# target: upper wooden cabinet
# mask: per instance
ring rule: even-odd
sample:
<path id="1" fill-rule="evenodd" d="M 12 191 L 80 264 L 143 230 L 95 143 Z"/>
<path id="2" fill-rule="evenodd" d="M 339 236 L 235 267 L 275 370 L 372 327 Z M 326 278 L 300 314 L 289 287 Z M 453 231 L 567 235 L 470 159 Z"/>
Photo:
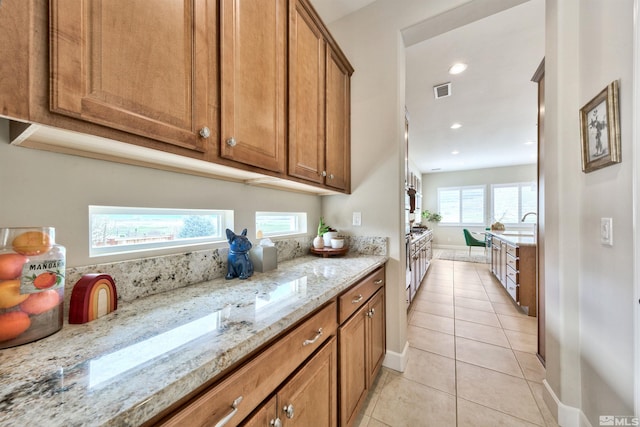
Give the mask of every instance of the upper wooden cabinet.
<path id="1" fill-rule="evenodd" d="M 324 183 L 325 151 L 324 147 L 325 135 L 325 81 L 326 43 L 319 25 L 314 20 L 309 10 L 300 1 L 294 0 L 290 4 L 289 47 L 289 163 L 288 171 L 289 175 L 319 183 Z"/>
<path id="2" fill-rule="evenodd" d="M 224 158 L 277 172 L 285 172 L 286 112 L 286 74 L 287 0 L 263 0 L 257 1 L 221 0 L 221 59 L 220 63 L 221 79 L 221 136 L 220 155 Z"/>
<path id="3" fill-rule="evenodd" d="M 348 192 L 350 191 L 350 75 L 352 71 L 334 49 L 329 49 L 327 53 L 326 124 L 326 185 Z"/>
<path id="4" fill-rule="evenodd" d="M 54 0 L 50 2 L 51 82 L 51 111 L 201 152 L 205 151 L 207 136 L 215 140 L 217 132 L 216 101 L 215 55 L 216 47 L 216 1 L 84 0 Z"/>
<path id="5" fill-rule="evenodd" d="M 350 192 L 350 79 L 353 69 L 326 30 L 309 4 L 302 0 L 292 0 L 290 6 L 289 45 L 289 146 L 288 169 L 289 175 L 319 183 L 346 192 Z"/>
<path id="6" fill-rule="evenodd" d="M 12 144 L 248 183 L 320 194 L 350 193 L 349 125 L 349 80 L 353 70 L 308 0 L 1 0 L 0 27 L 0 57 L 12 59 L 0 67 L 0 115 L 12 119 L 9 132 Z"/>

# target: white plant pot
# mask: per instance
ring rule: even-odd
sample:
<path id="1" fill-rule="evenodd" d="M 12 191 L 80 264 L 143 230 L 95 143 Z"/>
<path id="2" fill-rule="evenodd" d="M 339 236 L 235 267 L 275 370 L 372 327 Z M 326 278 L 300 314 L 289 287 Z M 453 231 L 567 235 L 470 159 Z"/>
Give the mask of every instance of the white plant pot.
<path id="1" fill-rule="evenodd" d="M 331 239 L 335 239 L 338 235 L 338 232 L 325 232 L 322 237 L 323 237 L 325 247 L 331 247 Z"/>
<path id="2" fill-rule="evenodd" d="M 320 249 L 324 248 L 324 241 L 323 237 L 319 236 L 316 236 L 313 240 L 313 247 L 316 249 Z"/>

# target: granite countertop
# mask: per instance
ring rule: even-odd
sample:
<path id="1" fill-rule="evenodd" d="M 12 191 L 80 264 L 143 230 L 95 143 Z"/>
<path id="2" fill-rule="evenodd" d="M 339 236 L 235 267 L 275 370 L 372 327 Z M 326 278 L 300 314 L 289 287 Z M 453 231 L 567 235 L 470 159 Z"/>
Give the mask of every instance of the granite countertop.
<path id="1" fill-rule="evenodd" d="M 277 270 L 256 274 L 246 281 L 218 279 L 153 295 L 120 305 L 116 311 L 92 322 L 80 325 L 69 325 L 66 320 L 62 330 L 51 336 L 32 343 L 0 351 L 0 376 L 2 383 L 0 394 L 0 426 L 18 425 L 75 426 L 131 426 L 141 424 L 218 375 L 387 261 L 387 257 L 374 255 L 349 255 L 341 258 L 320 258 L 308 256 L 280 263 Z"/>
<path id="2" fill-rule="evenodd" d="M 486 231 L 491 235 L 495 236 L 502 240 L 515 245 L 522 246 L 536 246 L 536 240 L 535 236 L 532 232 L 528 231 L 507 231 L 503 232 L 495 231 Z"/>

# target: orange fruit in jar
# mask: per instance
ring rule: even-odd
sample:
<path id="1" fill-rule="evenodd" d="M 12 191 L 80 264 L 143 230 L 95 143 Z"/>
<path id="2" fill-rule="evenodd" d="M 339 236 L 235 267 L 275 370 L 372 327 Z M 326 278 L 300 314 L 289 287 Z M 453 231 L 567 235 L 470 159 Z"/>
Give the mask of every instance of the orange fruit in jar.
<path id="1" fill-rule="evenodd" d="M 20 280 L 9 280 L 7 281 L 0 282 L 0 309 L 4 309 L 13 307 L 23 302 L 29 298 L 29 294 L 20 294 Z"/>
<path id="2" fill-rule="evenodd" d="M 20 254 L 10 253 L 6 253 L 4 254 L 0 254 L 0 280 L 9 280 L 18 278 L 21 274 L 23 265 L 29 260 L 26 256 Z"/>
<path id="3" fill-rule="evenodd" d="M 31 294 L 30 294 L 26 300 L 20 304 L 20 309 L 25 312 L 31 315 L 35 315 L 43 313 L 57 306 L 60 302 L 60 298 L 56 290 L 48 290 Z"/>
<path id="4" fill-rule="evenodd" d="M 52 245 L 50 236 L 48 234 L 38 231 L 28 231 L 17 236 L 13 239 L 12 244 L 13 249 L 17 252 L 24 255 L 37 255 L 45 253 L 50 250 Z"/>
<path id="5" fill-rule="evenodd" d="M 31 320 L 27 314 L 19 311 L 14 311 L 0 314 L 0 342 L 10 340 L 16 338 L 28 329 L 31 324 Z"/>
<path id="6" fill-rule="evenodd" d="M 57 275 L 52 272 L 45 272 L 40 274 L 33 280 L 33 284 L 36 288 L 41 289 L 46 289 L 51 287 L 56 284 L 57 280 Z"/>

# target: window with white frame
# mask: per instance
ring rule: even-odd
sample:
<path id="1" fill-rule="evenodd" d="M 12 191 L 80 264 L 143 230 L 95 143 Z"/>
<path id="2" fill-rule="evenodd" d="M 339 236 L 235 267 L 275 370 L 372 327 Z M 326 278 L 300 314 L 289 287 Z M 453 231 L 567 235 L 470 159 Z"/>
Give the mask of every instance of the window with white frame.
<path id="1" fill-rule="evenodd" d="M 481 225 L 485 224 L 485 186 L 465 186 L 463 187 L 456 187 L 438 188 L 438 212 L 442 215 L 441 225 Z"/>
<path id="2" fill-rule="evenodd" d="M 225 228 L 233 229 L 233 210 L 223 210 L 175 209 L 102 206 L 89 206 L 90 246 L 90 257 L 194 245 L 221 242 L 226 241 Z"/>
<path id="3" fill-rule="evenodd" d="M 256 230 L 258 234 L 266 237 L 281 236 L 299 234 L 305 234 L 307 231 L 307 216 L 305 212 L 256 212 Z"/>
<path id="4" fill-rule="evenodd" d="M 537 188 L 535 182 L 526 182 L 524 183 L 500 184 L 492 184 L 492 208 L 491 212 L 492 218 L 492 222 L 498 221 L 504 224 L 522 224 L 521 218 L 528 212 L 537 212 Z M 535 223 L 536 217 L 528 217 L 525 223 Z"/>

